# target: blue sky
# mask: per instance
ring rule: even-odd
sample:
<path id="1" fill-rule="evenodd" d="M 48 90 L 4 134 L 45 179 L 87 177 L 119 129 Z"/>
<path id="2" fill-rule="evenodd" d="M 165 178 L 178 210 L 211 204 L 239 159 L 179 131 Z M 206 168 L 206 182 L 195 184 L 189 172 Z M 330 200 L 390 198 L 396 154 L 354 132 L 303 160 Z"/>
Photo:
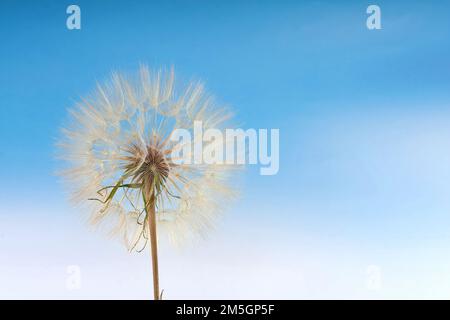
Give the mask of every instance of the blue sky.
<path id="1" fill-rule="evenodd" d="M 54 158 L 54 143 L 70 106 L 115 71 L 134 72 L 142 62 L 154 67 L 173 65 L 180 77 L 202 79 L 219 100 L 232 106 L 244 128 L 280 128 L 280 170 L 277 176 L 260 176 L 255 166 L 243 172 L 241 199 L 230 208 L 210 240 L 180 253 L 162 244 L 162 284 L 169 298 L 450 298 L 450 235 L 450 77 L 450 6 L 441 1 L 377 1 L 382 13 L 382 30 L 369 31 L 366 27 L 368 1 L 107 1 L 75 1 L 82 13 L 82 30 L 68 31 L 66 25 L 68 1 L 2 1 L 0 13 L 0 163 L 2 182 L 0 194 L 0 297 L 123 298 L 148 298 L 150 294 L 150 267 L 147 255 L 128 255 L 121 246 L 87 230 L 68 201 L 54 172 L 59 164 Z M 66 290 L 67 265 L 80 265 L 84 284 L 80 290 Z M 373 264 L 381 269 L 381 287 L 376 290 L 367 287 L 367 268 Z"/>

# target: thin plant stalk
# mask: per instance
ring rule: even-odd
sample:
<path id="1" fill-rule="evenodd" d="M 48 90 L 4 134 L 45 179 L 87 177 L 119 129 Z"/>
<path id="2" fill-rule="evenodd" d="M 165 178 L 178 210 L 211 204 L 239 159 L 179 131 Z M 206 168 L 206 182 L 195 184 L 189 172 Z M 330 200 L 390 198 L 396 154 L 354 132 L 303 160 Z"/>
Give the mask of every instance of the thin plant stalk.
<path id="1" fill-rule="evenodd" d="M 160 300 L 159 285 L 158 263 L 157 242 L 156 218 L 155 209 L 155 198 L 153 194 L 145 205 L 145 211 L 146 209 L 149 230 L 150 244 L 151 256 L 152 262 L 153 278 L 154 300 Z"/>

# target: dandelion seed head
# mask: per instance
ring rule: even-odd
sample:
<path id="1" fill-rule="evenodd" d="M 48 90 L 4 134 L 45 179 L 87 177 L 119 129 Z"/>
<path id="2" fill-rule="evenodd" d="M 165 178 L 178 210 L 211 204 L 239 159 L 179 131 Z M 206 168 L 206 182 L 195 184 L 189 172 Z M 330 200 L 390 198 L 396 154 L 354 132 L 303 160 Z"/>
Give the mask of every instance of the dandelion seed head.
<path id="1" fill-rule="evenodd" d="M 227 109 L 217 105 L 212 96 L 207 94 L 202 84 L 193 82 L 184 87 L 176 83 L 173 69 L 153 72 L 142 66 L 137 77 L 128 77 L 115 73 L 106 84 L 98 84 L 94 94 L 76 104 L 70 112 L 70 122 L 62 131 L 62 137 L 58 143 L 60 156 L 67 165 L 62 174 L 74 202 L 82 206 L 83 210 L 89 207 L 89 221 L 112 236 L 122 238 L 129 250 L 139 250 L 148 237 L 148 229 L 145 223 L 144 200 L 146 194 L 155 193 L 157 222 L 174 243 L 178 244 L 199 235 L 203 237 L 214 225 L 214 220 L 223 206 L 235 193 L 228 183 L 228 177 L 233 171 L 233 165 L 211 164 L 176 164 L 171 157 L 172 151 L 178 146 L 168 138 L 176 128 L 192 130 L 195 121 L 202 121 L 204 129 L 213 128 L 223 128 L 231 116 Z"/>

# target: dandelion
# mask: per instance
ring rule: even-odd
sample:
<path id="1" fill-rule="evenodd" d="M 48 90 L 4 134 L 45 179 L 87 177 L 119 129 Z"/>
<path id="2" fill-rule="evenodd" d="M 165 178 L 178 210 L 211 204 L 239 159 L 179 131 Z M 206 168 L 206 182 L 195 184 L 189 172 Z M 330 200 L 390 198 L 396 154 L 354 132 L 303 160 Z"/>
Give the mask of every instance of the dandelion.
<path id="1" fill-rule="evenodd" d="M 203 235 L 214 226 L 214 219 L 227 200 L 233 195 L 233 191 L 227 183 L 229 174 L 234 166 L 221 164 L 197 164 L 182 163 L 173 157 L 180 145 L 169 138 L 177 128 L 192 130 L 194 122 L 201 121 L 205 128 L 222 128 L 231 117 L 226 108 L 218 107 L 214 99 L 206 93 L 202 84 L 192 82 L 184 87 L 176 87 L 173 69 L 154 72 L 142 66 L 137 77 L 129 78 L 115 73 L 105 85 L 98 85 L 94 94 L 78 103 L 70 112 L 70 122 L 62 131 L 62 137 L 58 144 L 61 157 L 66 161 L 67 166 L 61 173 L 69 188 L 73 199 L 84 211 L 89 212 L 89 222 L 111 235 L 122 239 L 129 251 L 142 251 L 149 241 L 152 260 L 154 299 L 160 299 L 157 245 L 157 226 L 163 228 L 173 243 L 180 244 L 197 235 Z"/>

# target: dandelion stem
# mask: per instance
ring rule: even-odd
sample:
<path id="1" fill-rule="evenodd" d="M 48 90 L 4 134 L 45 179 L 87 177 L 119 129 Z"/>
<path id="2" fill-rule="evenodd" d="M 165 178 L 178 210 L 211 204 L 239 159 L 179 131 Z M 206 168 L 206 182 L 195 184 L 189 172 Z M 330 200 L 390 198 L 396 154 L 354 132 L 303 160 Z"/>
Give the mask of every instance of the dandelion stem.
<path id="1" fill-rule="evenodd" d="M 153 280 L 154 296 L 154 300 L 160 300 L 159 285 L 158 264 L 157 243 L 156 224 L 155 203 L 155 199 L 154 195 L 151 195 L 149 200 L 145 202 L 145 207 L 147 214 L 149 230 L 151 256 L 152 260 Z"/>

